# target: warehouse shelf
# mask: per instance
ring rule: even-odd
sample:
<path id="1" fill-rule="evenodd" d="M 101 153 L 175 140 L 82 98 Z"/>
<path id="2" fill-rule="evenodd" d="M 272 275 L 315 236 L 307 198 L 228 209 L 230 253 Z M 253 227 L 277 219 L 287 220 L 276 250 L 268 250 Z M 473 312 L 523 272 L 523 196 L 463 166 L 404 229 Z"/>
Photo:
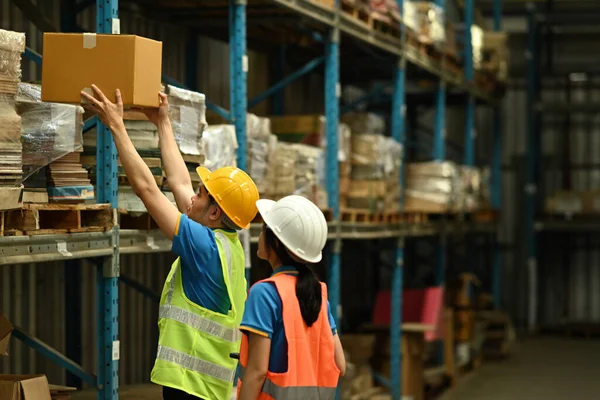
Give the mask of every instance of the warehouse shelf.
<path id="1" fill-rule="evenodd" d="M 597 218 L 587 219 L 574 219 L 565 217 L 564 219 L 553 218 L 549 219 L 539 220 L 535 222 L 534 226 L 535 232 L 580 232 L 584 233 L 597 232 L 600 226 L 600 222 Z"/>
<path id="2" fill-rule="evenodd" d="M 63 260 L 87 258 L 102 257 L 111 255 L 113 251 L 112 241 L 113 231 L 111 230 L 106 232 L 62 234 L 26 236 L 0 237 L 0 265 L 9 265 L 50 261 L 59 261 Z"/>

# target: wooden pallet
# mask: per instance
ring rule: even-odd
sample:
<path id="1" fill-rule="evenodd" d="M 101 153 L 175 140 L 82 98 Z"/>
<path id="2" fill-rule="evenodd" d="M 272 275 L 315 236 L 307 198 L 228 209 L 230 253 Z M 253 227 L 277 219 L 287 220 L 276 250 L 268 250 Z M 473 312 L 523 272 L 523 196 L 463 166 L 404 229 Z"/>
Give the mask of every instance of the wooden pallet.
<path id="1" fill-rule="evenodd" d="M 109 204 L 94 204 L 90 205 L 76 204 L 72 205 L 60 204 L 25 204 L 19 209 L 0 212 L 1 218 L 0 236 L 16 236 L 70 233 L 93 232 L 101 232 L 111 229 L 115 223 L 115 218 Z"/>
<path id="2" fill-rule="evenodd" d="M 120 229 L 143 230 L 147 231 L 156 229 L 160 229 L 157 224 L 152 217 L 148 212 L 138 213 L 137 212 L 133 213 L 123 209 L 118 209 L 118 218 Z"/>
<path id="3" fill-rule="evenodd" d="M 497 220 L 499 216 L 499 212 L 495 210 L 477 210 L 473 215 L 473 220 L 477 222 L 493 222 Z"/>
<path id="4" fill-rule="evenodd" d="M 379 16 L 379 13 L 373 12 L 371 14 L 373 31 L 374 30 L 383 34 L 398 38 L 402 37 L 401 36 L 401 28 L 398 22 L 393 20 L 385 19 Z"/>
<path id="5" fill-rule="evenodd" d="M 320 211 L 322 211 L 325 217 L 326 221 L 333 221 L 333 211 L 330 209 L 323 209 Z M 253 220 L 252 223 L 262 224 L 263 220 L 260 214 L 258 212 L 257 214 Z"/>
<path id="6" fill-rule="evenodd" d="M 367 25 L 369 27 L 373 28 L 373 20 L 372 15 L 369 8 L 365 5 L 356 1 L 348 0 L 341 0 L 341 10 L 357 21 Z"/>

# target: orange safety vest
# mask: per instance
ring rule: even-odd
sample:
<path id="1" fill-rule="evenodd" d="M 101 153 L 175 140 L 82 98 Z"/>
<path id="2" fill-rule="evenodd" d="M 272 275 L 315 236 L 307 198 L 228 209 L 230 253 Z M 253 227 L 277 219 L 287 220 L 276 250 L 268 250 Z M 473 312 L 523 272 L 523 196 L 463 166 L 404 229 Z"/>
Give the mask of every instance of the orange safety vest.
<path id="1" fill-rule="evenodd" d="M 297 276 L 285 274 L 279 274 L 260 282 L 274 282 L 282 302 L 283 323 L 288 347 L 288 370 L 284 373 L 275 373 L 268 371 L 258 400 L 294 400 L 317 399 L 323 400 L 335 398 L 340 371 L 335 362 L 334 353 L 334 342 L 328 317 L 327 294 L 326 284 L 321 283 L 322 293 L 322 301 L 321 310 L 316 321 L 310 328 L 306 326 L 301 314 L 299 303 L 296 296 L 296 286 Z M 240 352 L 240 363 L 237 393 L 239 399 L 243 379 L 244 371 L 248 361 L 248 336 L 243 334 Z"/>

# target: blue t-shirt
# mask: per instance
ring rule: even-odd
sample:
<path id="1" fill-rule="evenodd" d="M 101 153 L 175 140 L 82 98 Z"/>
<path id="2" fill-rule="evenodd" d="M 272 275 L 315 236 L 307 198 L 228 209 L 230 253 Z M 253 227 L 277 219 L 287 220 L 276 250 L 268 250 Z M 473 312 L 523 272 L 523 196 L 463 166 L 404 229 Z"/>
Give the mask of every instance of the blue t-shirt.
<path id="1" fill-rule="evenodd" d="M 218 313 L 227 314 L 231 305 L 224 278 L 215 236 L 212 230 L 188 218 L 186 214 L 181 214 L 176 229 L 171 250 L 180 257 L 183 287 L 186 297 L 195 304 Z"/>
<path id="2" fill-rule="evenodd" d="M 287 371 L 288 367 L 288 359 L 287 354 L 288 350 L 283 323 L 282 314 L 282 302 L 274 283 L 270 282 L 260 282 L 251 287 L 246 303 L 245 309 L 240 328 L 244 333 L 252 332 L 271 339 L 271 347 L 268 371 L 278 373 L 283 373 Z M 282 273 L 291 274 L 296 274 L 299 272 L 293 267 L 289 267 L 283 266 L 274 271 L 272 276 Z M 328 302 L 329 320 L 333 335 L 337 334 L 335 322 L 331 313 L 330 306 Z"/>

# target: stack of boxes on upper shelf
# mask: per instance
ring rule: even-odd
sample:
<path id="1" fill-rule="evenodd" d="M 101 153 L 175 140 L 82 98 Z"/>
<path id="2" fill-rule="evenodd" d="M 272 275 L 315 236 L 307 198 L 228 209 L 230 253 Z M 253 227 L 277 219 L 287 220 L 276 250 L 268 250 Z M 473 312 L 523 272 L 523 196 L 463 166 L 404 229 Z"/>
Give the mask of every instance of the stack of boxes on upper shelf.
<path id="1" fill-rule="evenodd" d="M 0 29 L 0 122 L 3 128 L 0 134 L 0 209 L 9 209 L 18 207 L 21 192 L 22 168 L 21 119 L 16 110 L 15 97 L 21 77 L 21 58 L 25 48 L 25 34 Z"/>

